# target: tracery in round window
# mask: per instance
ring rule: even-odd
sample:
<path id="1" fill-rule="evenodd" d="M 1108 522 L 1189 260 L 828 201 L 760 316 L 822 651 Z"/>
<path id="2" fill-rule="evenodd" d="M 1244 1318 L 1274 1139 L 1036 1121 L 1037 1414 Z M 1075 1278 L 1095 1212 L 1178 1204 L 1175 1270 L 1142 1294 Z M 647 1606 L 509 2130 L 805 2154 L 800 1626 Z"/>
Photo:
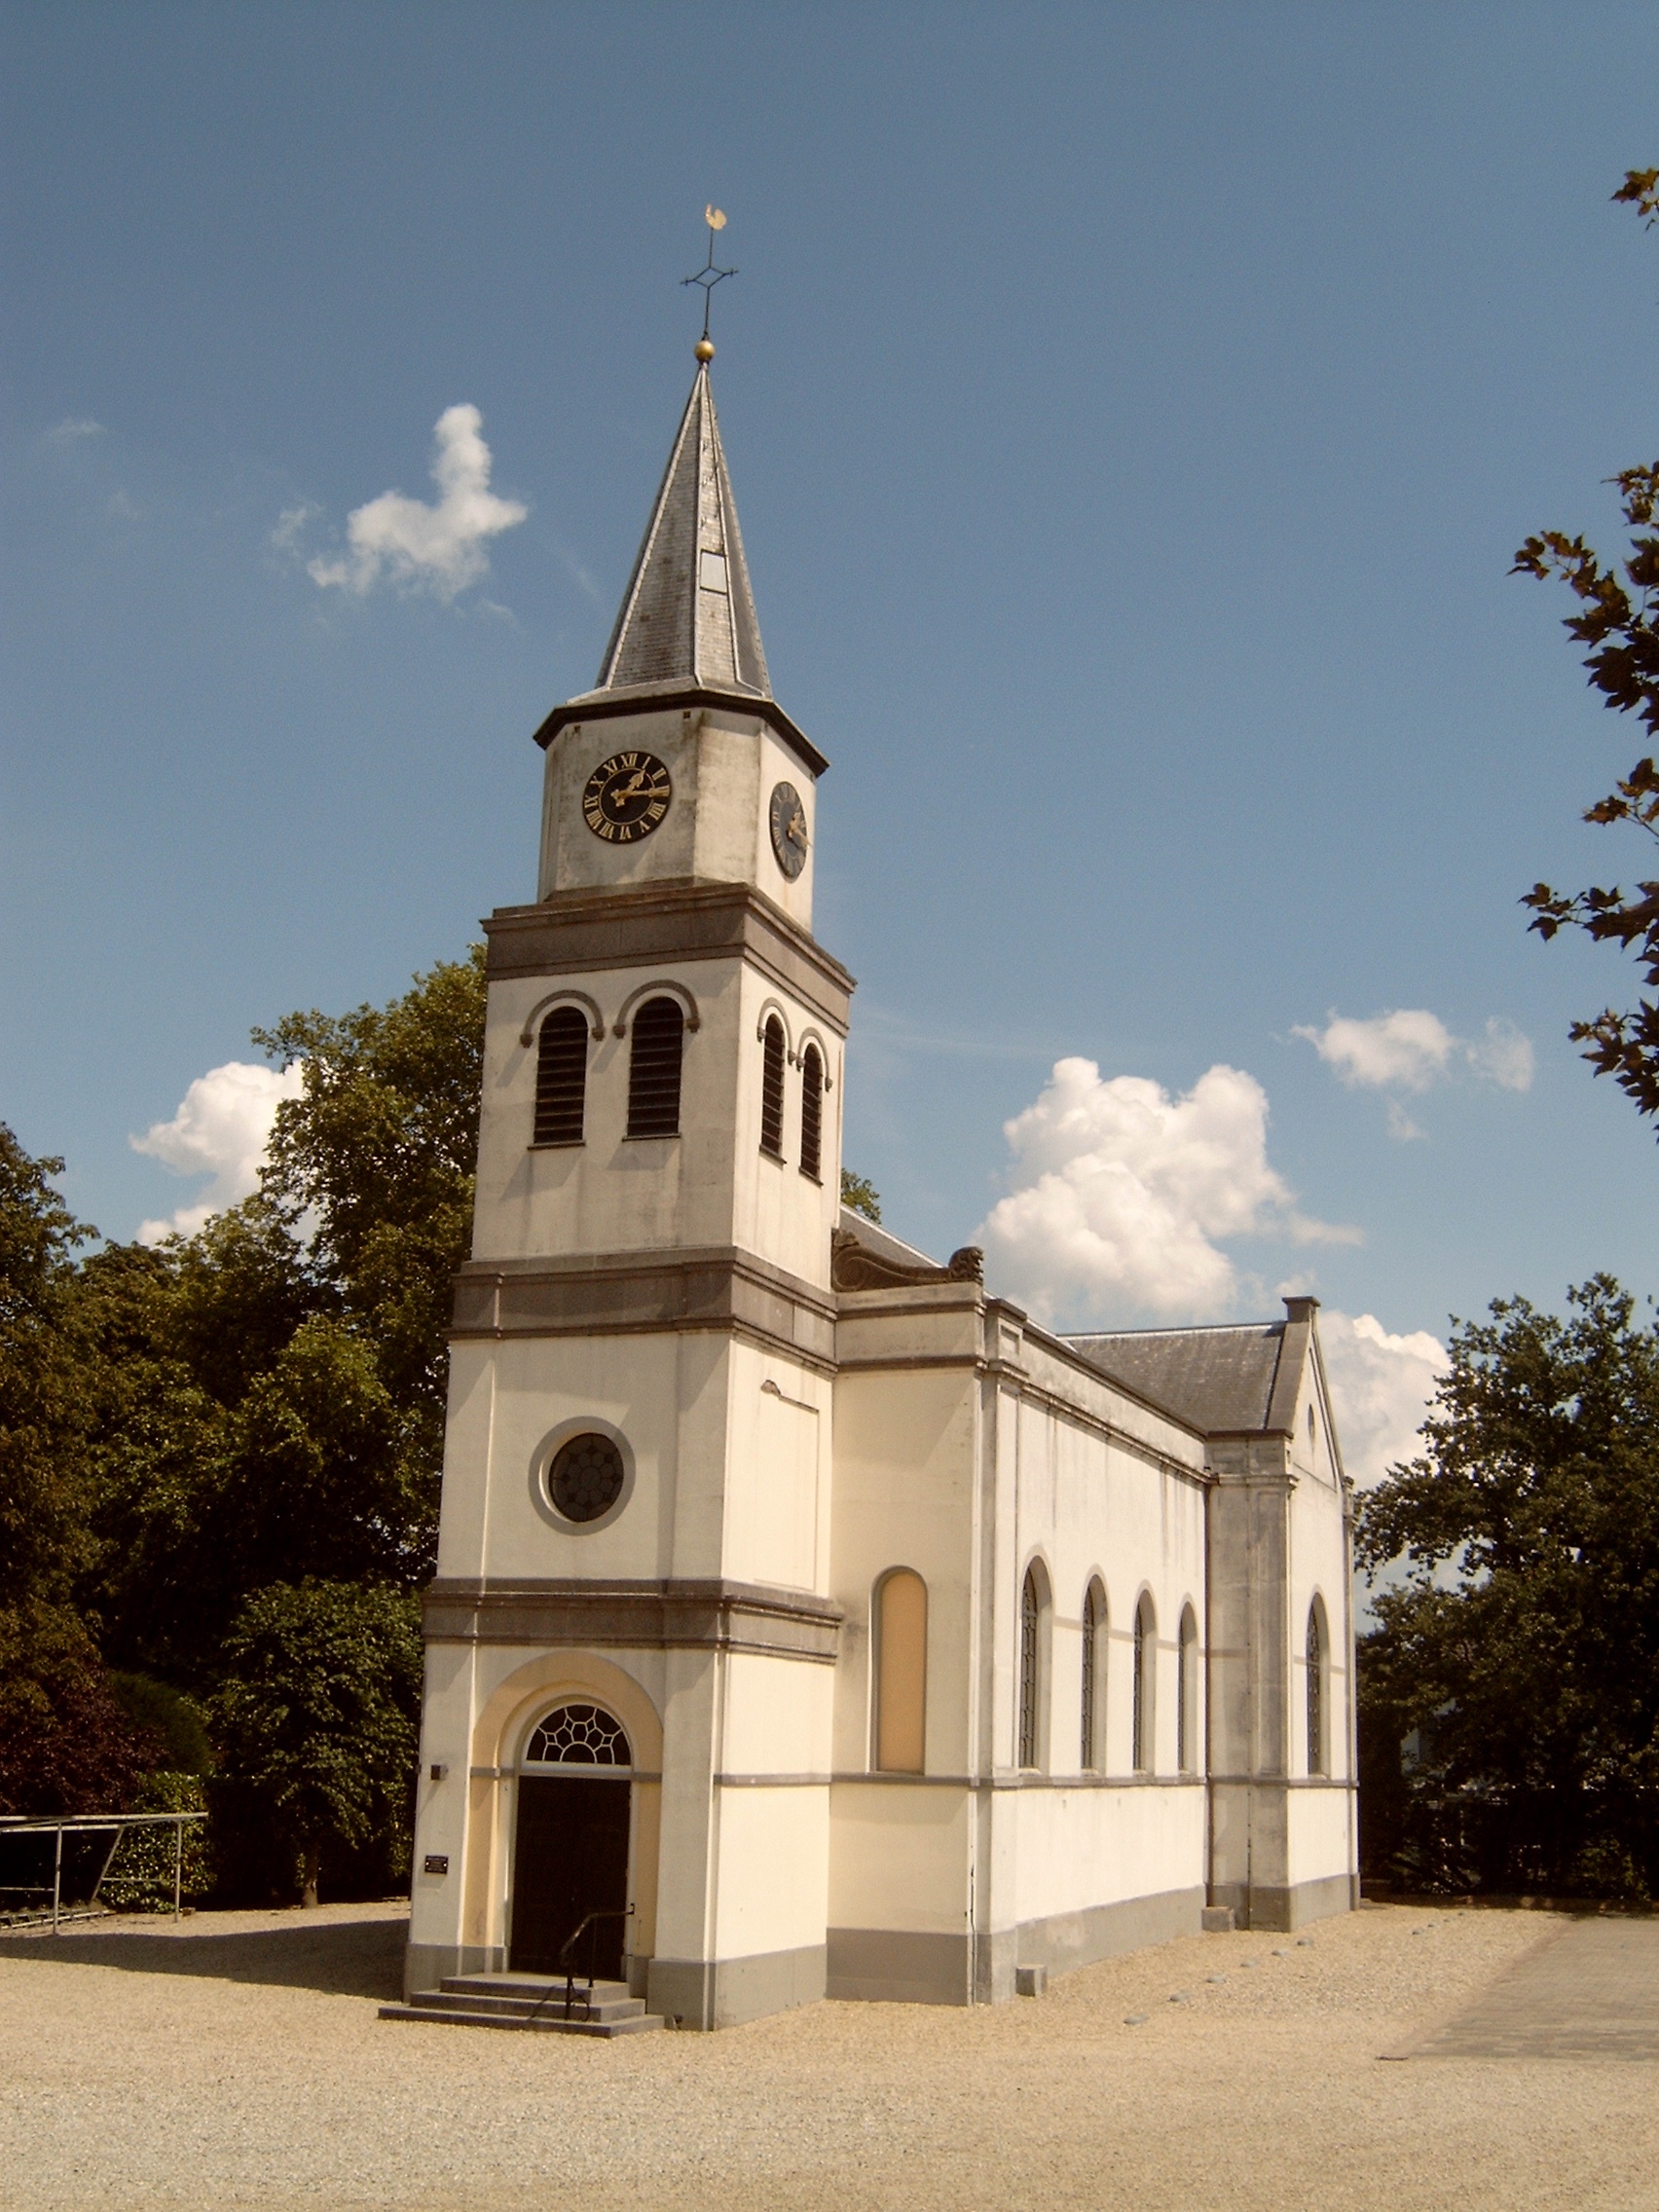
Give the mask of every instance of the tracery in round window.
<path id="1" fill-rule="evenodd" d="M 593 1704 L 574 1703 L 561 1706 L 546 1715 L 533 1732 L 525 1753 L 526 1763 L 622 1767 L 631 1767 L 631 1747 L 622 1726 L 609 1714 Z"/>
<path id="2" fill-rule="evenodd" d="M 554 1507 L 568 1520 L 578 1525 L 593 1522 L 608 1513 L 621 1495 L 626 1476 L 622 1455 L 614 1440 L 601 1433 L 584 1433 L 569 1438 L 556 1453 L 548 1476 L 548 1493 Z"/>

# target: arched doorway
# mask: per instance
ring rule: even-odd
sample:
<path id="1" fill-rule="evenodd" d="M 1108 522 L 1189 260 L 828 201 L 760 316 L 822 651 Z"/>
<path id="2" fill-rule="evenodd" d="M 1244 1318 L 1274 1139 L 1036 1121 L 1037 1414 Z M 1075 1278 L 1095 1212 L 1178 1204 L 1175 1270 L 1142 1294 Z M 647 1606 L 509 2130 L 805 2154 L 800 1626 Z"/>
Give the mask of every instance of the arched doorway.
<path id="1" fill-rule="evenodd" d="M 588 1701 L 566 1700 L 547 1713 L 532 1731 L 519 1765 L 513 1867 L 510 1969 L 515 1972 L 619 1978 L 626 1947 L 632 1751 L 626 1732 L 610 1713 Z M 563 1949 L 587 1922 L 568 1960 Z"/>

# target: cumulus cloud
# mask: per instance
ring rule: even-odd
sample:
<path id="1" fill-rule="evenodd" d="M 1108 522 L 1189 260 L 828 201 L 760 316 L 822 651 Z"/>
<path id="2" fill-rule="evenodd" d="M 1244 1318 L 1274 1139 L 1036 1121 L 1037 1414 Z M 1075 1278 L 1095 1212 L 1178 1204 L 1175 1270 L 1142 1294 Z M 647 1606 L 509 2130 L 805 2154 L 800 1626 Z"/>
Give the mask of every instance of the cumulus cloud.
<path id="1" fill-rule="evenodd" d="M 1267 1157 L 1268 1097 L 1248 1073 L 1217 1064 L 1178 1098 L 1152 1080 L 1128 1076 L 1103 1079 L 1096 1062 L 1079 1057 L 1059 1060 L 1037 1102 L 1004 1125 L 1014 1159 L 1010 1188 L 977 1233 L 1000 1282 L 1046 1320 L 1061 1309 L 1093 1317 L 1217 1315 L 1235 1304 L 1239 1288 L 1235 1264 L 1218 1240 L 1267 1233 L 1302 1242 L 1357 1240 L 1357 1233 L 1309 1220 L 1295 1211 L 1291 1192 Z"/>
<path id="2" fill-rule="evenodd" d="M 1437 1380 L 1449 1366 L 1446 1347 L 1427 1331 L 1392 1335 L 1369 1312 L 1355 1317 L 1329 1308 L 1319 1314 L 1319 1330 L 1346 1469 L 1360 1489 L 1375 1486 L 1392 1464 L 1417 1456 L 1418 1435 Z"/>
<path id="3" fill-rule="evenodd" d="M 1348 1088 L 1420 1094 L 1464 1067 L 1481 1080 L 1517 1092 L 1530 1089 L 1534 1070 L 1534 1051 L 1530 1040 L 1512 1023 L 1500 1017 L 1490 1018 L 1478 1040 L 1459 1039 L 1434 1013 L 1421 1009 L 1391 1011 L 1363 1019 L 1331 1015 L 1324 1029 L 1299 1024 L 1292 1033 L 1309 1042 Z M 1402 1140 L 1421 1137 L 1422 1131 L 1395 1097 L 1388 1101 L 1389 1133 Z"/>
<path id="4" fill-rule="evenodd" d="M 488 572 L 487 540 L 526 520 L 528 507 L 490 491 L 492 454 L 481 433 L 482 416 L 475 406 L 461 403 L 445 410 L 435 427 L 436 452 L 431 470 L 440 498 L 430 504 L 390 490 L 351 512 L 348 519 L 348 550 L 336 558 L 317 556 L 307 562 L 308 572 L 319 586 L 366 595 L 384 576 L 407 589 L 427 589 L 446 602 Z M 274 541 L 291 551 L 310 512 L 303 507 L 286 510 L 277 527 Z"/>
<path id="5" fill-rule="evenodd" d="M 166 1219 L 145 1220 L 136 1234 L 139 1243 L 154 1244 L 172 1234 L 193 1235 L 210 1216 L 251 1194 L 257 1186 L 260 1168 L 279 1102 L 302 1094 L 303 1069 L 297 1060 L 279 1072 L 262 1064 L 230 1062 L 192 1082 L 172 1120 L 154 1124 L 143 1135 L 129 1138 L 133 1150 L 155 1159 L 180 1176 L 211 1178 L 204 1189 Z"/>

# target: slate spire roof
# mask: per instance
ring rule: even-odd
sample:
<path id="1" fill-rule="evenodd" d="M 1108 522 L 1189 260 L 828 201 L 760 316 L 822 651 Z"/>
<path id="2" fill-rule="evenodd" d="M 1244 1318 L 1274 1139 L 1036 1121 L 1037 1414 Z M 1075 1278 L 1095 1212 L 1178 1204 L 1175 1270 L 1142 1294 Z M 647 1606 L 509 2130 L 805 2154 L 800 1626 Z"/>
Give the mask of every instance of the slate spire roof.
<path id="1" fill-rule="evenodd" d="M 706 360 L 698 369 L 597 682 L 597 693 L 681 683 L 770 699 L 770 686 L 715 407 Z"/>

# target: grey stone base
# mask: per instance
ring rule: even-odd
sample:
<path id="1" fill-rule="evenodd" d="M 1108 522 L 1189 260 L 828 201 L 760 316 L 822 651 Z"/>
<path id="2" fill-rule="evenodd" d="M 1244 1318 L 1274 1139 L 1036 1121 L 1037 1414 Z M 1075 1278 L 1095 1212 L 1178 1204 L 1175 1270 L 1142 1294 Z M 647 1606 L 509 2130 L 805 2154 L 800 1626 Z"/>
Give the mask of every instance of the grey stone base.
<path id="1" fill-rule="evenodd" d="M 1264 1933 L 1286 1933 L 1315 1920 L 1355 1909 L 1359 1901 L 1358 1877 L 1342 1873 L 1292 1886 L 1214 1884 L 1210 1892 L 1211 1905 L 1232 1908 L 1236 1928 Z"/>
<path id="2" fill-rule="evenodd" d="M 505 1972 L 508 1957 L 504 1946 L 446 1945 L 411 1942 L 406 1946 L 404 1979 L 405 2003 L 417 1992 L 436 1991 L 445 1977 Z"/>
<path id="3" fill-rule="evenodd" d="M 826 1994 L 833 1999 L 907 2003 L 965 2005 L 973 2002 L 971 1938 L 954 1934 L 832 1928 L 828 1931 Z"/>
<path id="4" fill-rule="evenodd" d="M 821 1945 L 790 1951 L 710 1962 L 651 1958 L 646 1972 L 645 1994 L 648 2009 L 678 2028 L 705 2030 L 730 2026 L 822 1999 L 826 1993 L 826 1949 Z"/>
<path id="5" fill-rule="evenodd" d="M 1015 1994 L 1019 1973 L 1031 1969 L 1053 1974 L 1177 1936 L 1199 1932 L 1205 1899 L 1201 1889 L 1192 1888 L 1050 1917 L 980 1936 L 905 1931 L 830 1929 L 826 1994 L 836 1999 L 958 2005 L 1005 2001 Z"/>

